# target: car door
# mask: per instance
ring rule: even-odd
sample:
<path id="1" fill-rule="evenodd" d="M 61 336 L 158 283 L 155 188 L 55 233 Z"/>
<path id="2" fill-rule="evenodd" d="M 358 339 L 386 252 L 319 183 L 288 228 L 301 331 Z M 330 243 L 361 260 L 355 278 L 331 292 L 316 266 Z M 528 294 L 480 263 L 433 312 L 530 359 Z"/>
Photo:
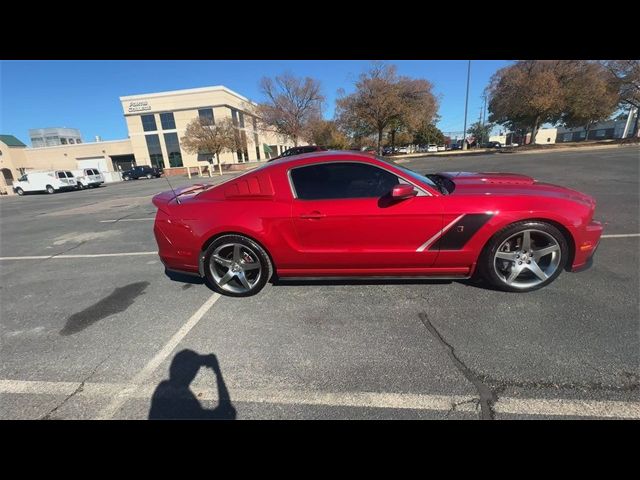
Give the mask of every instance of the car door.
<path id="1" fill-rule="evenodd" d="M 410 182 L 381 167 L 363 162 L 323 162 L 294 168 L 289 171 L 294 198 L 292 202 L 292 218 L 297 238 L 297 248 L 301 264 L 310 269 L 339 270 L 348 276 L 360 273 L 380 275 L 416 274 L 434 264 L 438 252 L 420 248 L 426 241 L 437 234 L 442 226 L 442 203 L 440 197 L 431 195 L 425 191 L 419 191 L 417 196 L 403 200 L 391 199 L 390 193 L 394 185 Z"/>

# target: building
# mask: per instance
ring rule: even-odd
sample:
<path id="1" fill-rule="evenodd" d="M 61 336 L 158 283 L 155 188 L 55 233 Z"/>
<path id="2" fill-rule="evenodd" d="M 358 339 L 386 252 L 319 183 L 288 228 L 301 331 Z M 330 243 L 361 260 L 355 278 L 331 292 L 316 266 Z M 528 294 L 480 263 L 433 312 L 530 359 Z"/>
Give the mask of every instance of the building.
<path id="1" fill-rule="evenodd" d="M 527 133 L 525 138 L 512 132 L 504 133 L 500 132 L 499 134 L 490 136 L 489 141 L 492 142 L 499 142 L 503 145 L 511 145 L 513 142 L 521 145 L 530 144 L 531 133 Z M 536 135 L 535 144 L 549 144 L 556 143 L 558 129 L 554 128 L 540 128 Z"/>
<path id="2" fill-rule="evenodd" d="M 623 119 L 624 120 L 612 120 L 596 123 L 589 130 L 588 138 L 586 138 L 586 132 L 584 127 L 570 128 L 558 128 L 558 142 L 575 142 L 587 140 L 594 140 L 617 139 L 622 138 L 627 120 Z M 632 121 L 630 126 L 633 126 Z"/>
<path id="3" fill-rule="evenodd" d="M 60 128 L 57 127 L 53 128 L 30 129 L 29 134 L 31 146 L 36 148 L 72 144 L 82 144 L 82 138 L 79 129 L 67 128 L 66 127 Z"/>
<path id="4" fill-rule="evenodd" d="M 282 152 L 293 145 L 290 141 L 279 136 L 258 130 L 257 119 L 248 112 L 253 105 L 251 101 L 239 94 L 223 86 L 208 87 L 120 97 L 134 155 L 138 164 L 148 164 L 166 169 L 176 169 L 175 173 L 183 173 L 187 168 L 207 165 L 210 155 L 187 153 L 181 146 L 180 138 L 184 135 L 188 123 L 198 118 L 214 122 L 230 118 L 239 130 L 241 148 L 234 152 L 225 152 L 219 157 L 222 164 L 230 164 L 265 160 Z M 269 149 L 274 153 L 268 154 Z"/>
<path id="5" fill-rule="evenodd" d="M 273 133 L 261 131 L 257 128 L 257 120 L 249 112 L 252 103 L 246 98 L 223 86 L 208 87 L 120 97 L 128 133 L 128 139 L 108 141 L 83 142 L 79 130 L 62 128 L 38 129 L 29 130 L 32 148 L 28 147 L 13 135 L 0 135 L 0 159 L 4 183 L 10 186 L 13 180 L 30 170 L 97 168 L 104 174 L 107 181 L 120 181 L 119 172 L 135 165 L 150 165 L 162 167 L 168 175 L 185 174 L 188 168 L 208 167 L 209 155 L 187 153 L 181 146 L 181 138 L 184 134 L 188 123 L 195 118 L 203 118 L 213 122 L 230 117 L 237 127 L 241 148 L 235 152 L 225 152 L 220 156 L 221 163 L 228 165 L 242 163 L 264 161 L 293 146 L 293 142 Z"/>

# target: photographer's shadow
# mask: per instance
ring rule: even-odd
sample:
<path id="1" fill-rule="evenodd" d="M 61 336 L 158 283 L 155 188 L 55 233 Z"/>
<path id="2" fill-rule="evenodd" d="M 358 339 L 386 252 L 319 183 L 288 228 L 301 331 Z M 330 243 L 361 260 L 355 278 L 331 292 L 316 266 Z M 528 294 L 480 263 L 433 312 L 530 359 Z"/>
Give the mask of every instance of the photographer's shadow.
<path id="1" fill-rule="evenodd" d="M 161 382 L 154 392 L 149 413 L 149 419 L 209 419 L 232 420 L 236 419 L 236 411 L 231 402 L 230 396 L 224 381 L 217 359 L 214 354 L 202 355 L 188 349 L 176 353 L 170 366 L 169 379 Z M 218 393 L 218 406 L 213 409 L 204 409 L 200 402 L 189 388 L 191 383 L 196 376 L 201 367 L 209 367 L 215 373 Z"/>

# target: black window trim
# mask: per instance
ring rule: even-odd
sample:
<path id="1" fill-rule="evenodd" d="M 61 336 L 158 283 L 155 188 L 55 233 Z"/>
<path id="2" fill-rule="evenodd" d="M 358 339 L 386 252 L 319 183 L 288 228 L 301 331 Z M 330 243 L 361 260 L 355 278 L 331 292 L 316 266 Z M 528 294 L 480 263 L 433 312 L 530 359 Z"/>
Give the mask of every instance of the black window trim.
<path id="1" fill-rule="evenodd" d="M 292 171 L 301 168 L 309 167 L 321 164 L 348 163 L 363 164 L 377 168 L 393 175 L 401 179 L 415 187 L 419 191 L 418 196 L 433 196 L 432 194 L 414 182 L 401 175 L 396 174 L 396 173 L 376 164 L 351 160 L 337 160 L 333 161 L 319 162 L 291 167 L 287 171 L 287 176 L 292 195 L 294 200 L 307 201 L 341 201 L 354 199 L 371 198 L 377 198 L 375 197 L 360 197 L 338 198 L 316 199 L 306 199 L 298 198 L 291 174 Z"/>

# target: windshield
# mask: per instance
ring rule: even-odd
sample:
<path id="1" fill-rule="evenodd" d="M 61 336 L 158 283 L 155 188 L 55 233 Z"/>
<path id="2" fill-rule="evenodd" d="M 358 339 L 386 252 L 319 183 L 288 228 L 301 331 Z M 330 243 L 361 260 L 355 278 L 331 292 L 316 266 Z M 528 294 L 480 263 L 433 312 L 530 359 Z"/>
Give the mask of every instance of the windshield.
<path id="1" fill-rule="evenodd" d="M 443 193 L 441 188 L 430 179 L 427 177 L 414 171 L 402 166 L 391 160 L 386 159 L 379 156 L 376 156 L 378 159 L 390 164 L 412 178 L 417 180 L 428 185 L 438 191 L 440 191 Z"/>

